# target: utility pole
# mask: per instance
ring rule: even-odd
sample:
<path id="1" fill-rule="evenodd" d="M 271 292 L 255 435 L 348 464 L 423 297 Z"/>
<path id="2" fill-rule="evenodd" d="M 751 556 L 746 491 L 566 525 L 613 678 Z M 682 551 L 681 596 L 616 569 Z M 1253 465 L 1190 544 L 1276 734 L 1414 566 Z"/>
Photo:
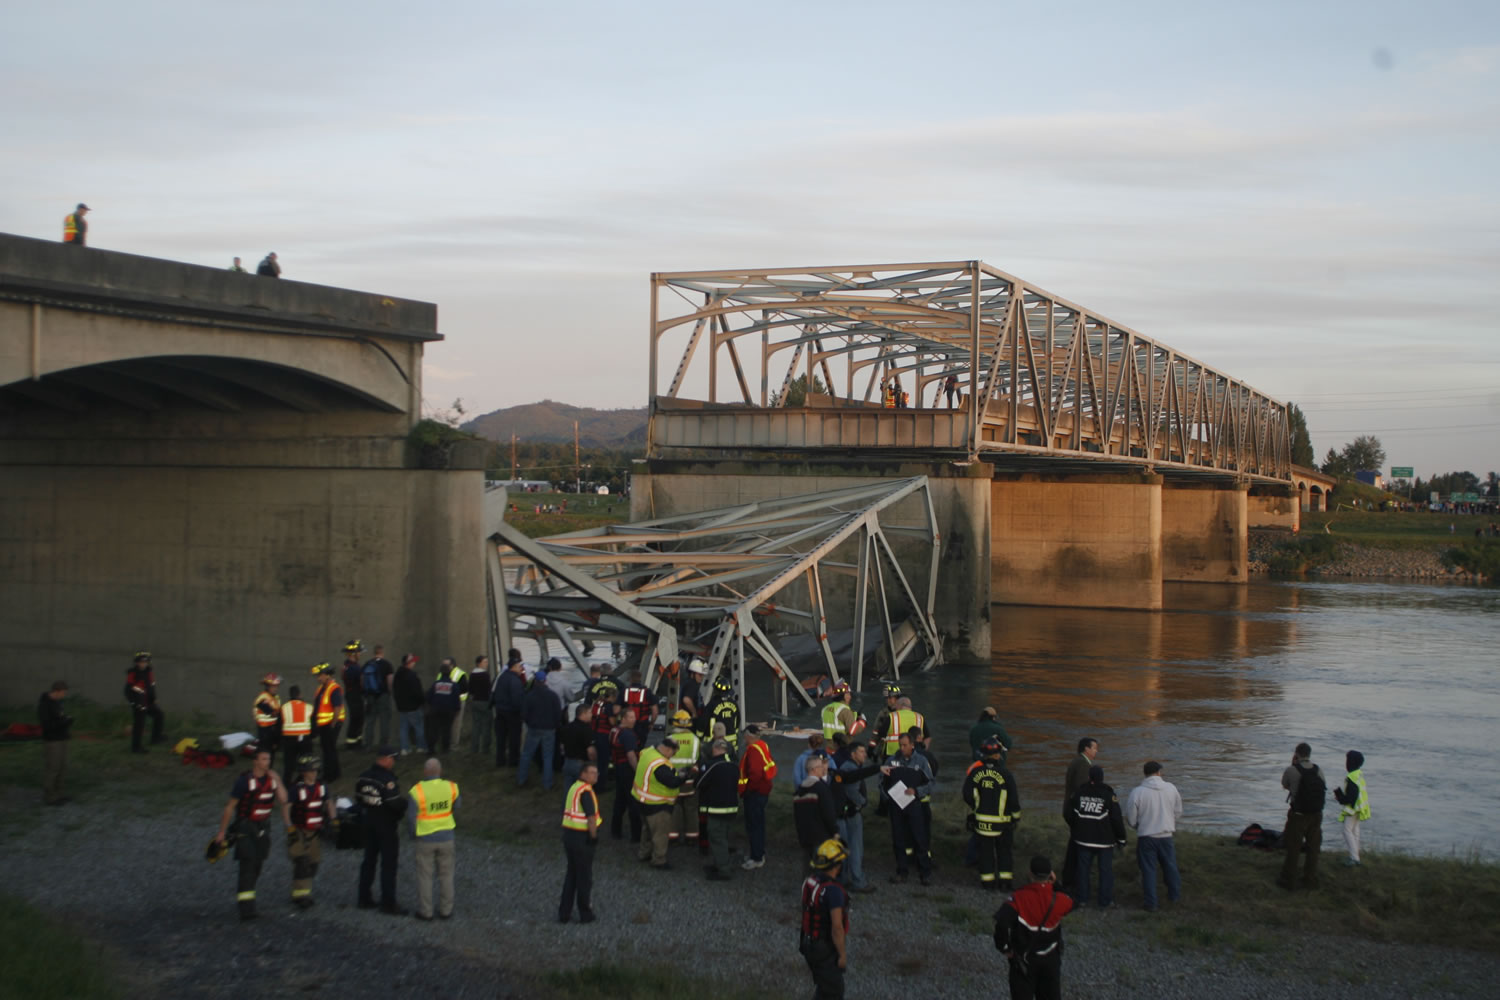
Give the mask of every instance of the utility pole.
<path id="1" fill-rule="evenodd" d="M 517 438 L 515 433 L 513 433 L 511 443 L 512 482 L 519 480 L 518 473 L 516 442 Z"/>
<path id="2" fill-rule="evenodd" d="M 579 428 L 578 421 L 574 420 L 575 469 L 575 494 L 581 493 L 581 474 L 579 448 Z"/>

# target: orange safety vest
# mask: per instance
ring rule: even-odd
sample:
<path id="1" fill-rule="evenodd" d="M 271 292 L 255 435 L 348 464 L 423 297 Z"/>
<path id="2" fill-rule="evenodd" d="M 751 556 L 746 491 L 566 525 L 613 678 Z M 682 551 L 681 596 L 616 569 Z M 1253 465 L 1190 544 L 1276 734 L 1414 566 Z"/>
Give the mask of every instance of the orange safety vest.
<path id="1" fill-rule="evenodd" d="M 263 730 L 273 728 L 281 718 L 281 704 L 278 697 L 263 691 L 256 697 L 253 710 L 255 719 L 259 728 Z"/>
<path id="2" fill-rule="evenodd" d="M 319 727 L 326 727 L 336 722 L 341 723 L 345 721 L 346 716 L 344 707 L 341 705 L 336 708 L 331 703 L 332 693 L 342 690 L 336 682 L 332 682 L 320 688 L 316 721 Z"/>
<path id="3" fill-rule="evenodd" d="M 68 243 L 76 241 L 78 236 L 77 212 L 66 215 L 64 222 L 63 242 Z"/>
<path id="4" fill-rule="evenodd" d="M 289 701 L 282 707 L 283 735 L 289 737 L 302 737 L 310 735 L 312 727 L 310 707 L 306 702 L 299 699 Z"/>

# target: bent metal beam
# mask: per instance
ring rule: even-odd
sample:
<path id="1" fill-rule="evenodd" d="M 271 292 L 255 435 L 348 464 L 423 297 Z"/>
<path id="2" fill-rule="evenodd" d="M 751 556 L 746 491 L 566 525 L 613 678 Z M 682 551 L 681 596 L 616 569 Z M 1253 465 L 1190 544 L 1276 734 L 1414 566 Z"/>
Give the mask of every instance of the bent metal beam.
<path id="1" fill-rule="evenodd" d="M 941 644 L 934 618 L 940 540 L 926 477 L 917 476 L 598 528 L 532 540 L 508 524 L 493 522 L 489 544 L 505 586 L 492 588 L 492 634 L 505 637 L 517 630 L 537 638 L 544 658 L 549 634 L 586 670 L 578 642 L 622 642 L 644 647 L 643 679 L 653 689 L 664 677 L 670 689 L 686 655 L 702 655 L 708 662 L 707 684 L 725 676 L 744 712 L 747 669 L 759 662 L 769 671 L 776 703 L 786 713 L 792 695 L 812 706 L 787 642 L 796 636 L 812 637 L 801 673 L 821 672 L 861 689 L 864 679 L 867 607 L 875 610 L 881 637 L 877 654 L 882 670 L 895 677 L 914 656 L 921 670 L 942 661 Z M 850 652 L 842 666 L 829 639 L 831 612 L 835 628 L 850 628 Z"/>

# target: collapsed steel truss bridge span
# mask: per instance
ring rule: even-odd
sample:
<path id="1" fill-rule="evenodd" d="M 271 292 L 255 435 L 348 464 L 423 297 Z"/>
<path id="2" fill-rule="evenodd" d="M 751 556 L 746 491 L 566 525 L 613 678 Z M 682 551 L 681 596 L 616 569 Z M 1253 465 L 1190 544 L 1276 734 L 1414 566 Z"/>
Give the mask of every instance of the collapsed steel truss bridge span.
<path id="1" fill-rule="evenodd" d="M 713 450 L 759 451 L 938 452 L 974 460 L 1013 455 L 1073 464 L 1136 465 L 1174 476 L 1289 484 L 1292 478 L 1287 406 L 1241 381 L 1103 316 L 979 261 L 950 262 L 661 273 L 651 275 L 650 398 L 648 452 L 653 458 Z"/>

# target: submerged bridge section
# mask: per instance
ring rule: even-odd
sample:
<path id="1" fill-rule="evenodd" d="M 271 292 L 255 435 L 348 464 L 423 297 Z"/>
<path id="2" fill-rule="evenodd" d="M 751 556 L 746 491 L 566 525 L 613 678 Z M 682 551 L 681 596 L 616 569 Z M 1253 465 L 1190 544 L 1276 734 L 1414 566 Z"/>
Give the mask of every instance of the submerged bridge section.
<path id="1" fill-rule="evenodd" d="M 1244 581 L 1246 524 L 1265 503 L 1282 512 L 1294 490 L 1286 406 L 1243 382 L 1126 326 L 979 261 L 661 273 L 651 275 L 649 473 L 634 493 L 638 516 L 680 511 L 701 499 L 708 505 L 763 497 L 782 476 L 928 474 L 943 517 L 956 511 L 943 501 L 942 478 L 972 480 L 977 464 L 991 484 L 982 514 L 990 539 L 988 593 L 995 601 L 1159 608 L 1162 579 Z M 726 480 L 715 486 L 688 480 L 717 474 L 744 479 L 745 494 Z M 972 546 L 972 513 L 958 512 L 953 524 Z"/>
<path id="2" fill-rule="evenodd" d="M 46 682 L 64 676 L 82 693 L 112 704 L 132 652 L 151 649 L 169 712 L 195 706 L 243 720 L 258 676 L 274 670 L 311 689 L 310 665 L 333 660 L 351 636 L 386 642 L 389 656 L 410 648 L 427 658 L 481 649 L 484 611 L 480 455 L 452 453 L 424 462 L 407 440 L 421 405 L 421 364 L 426 345 L 441 340 L 432 304 L 0 234 L 0 629 L 17 662 L 11 695 L 32 697 Z"/>

